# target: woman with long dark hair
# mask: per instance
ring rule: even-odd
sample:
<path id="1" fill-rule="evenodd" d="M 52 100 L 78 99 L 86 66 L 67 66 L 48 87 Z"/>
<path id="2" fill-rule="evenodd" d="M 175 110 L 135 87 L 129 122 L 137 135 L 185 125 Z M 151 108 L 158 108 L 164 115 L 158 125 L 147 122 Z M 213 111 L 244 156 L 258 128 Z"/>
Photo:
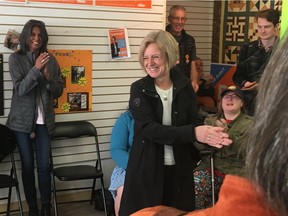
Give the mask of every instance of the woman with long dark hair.
<path id="1" fill-rule="evenodd" d="M 40 192 L 42 205 L 41 216 L 50 216 L 50 206 L 51 184 L 49 157 L 51 143 L 50 142 L 50 137 L 55 125 L 55 118 L 53 101 L 62 95 L 63 89 L 63 81 L 61 75 L 59 66 L 55 58 L 47 52 L 48 34 L 44 22 L 37 20 L 29 20 L 25 25 L 20 36 L 20 49 L 9 56 L 9 69 L 13 84 L 13 93 L 10 112 L 7 121 L 7 125 L 15 134 L 20 155 L 22 167 L 22 178 L 26 200 L 29 207 L 29 216 L 35 216 L 39 215 L 37 201 L 37 193 L 35 185 L 34 164 L 34 158 L 33 149 L 35 149 L 39 188 Z"/>

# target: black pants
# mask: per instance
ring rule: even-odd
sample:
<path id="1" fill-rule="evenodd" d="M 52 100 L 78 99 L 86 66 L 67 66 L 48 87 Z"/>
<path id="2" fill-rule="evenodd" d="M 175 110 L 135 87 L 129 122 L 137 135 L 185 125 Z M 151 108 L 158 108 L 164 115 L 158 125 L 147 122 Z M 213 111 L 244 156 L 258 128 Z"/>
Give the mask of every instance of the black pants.
<path id="1" fill-rule="evenodd" d="M 245 107 L 245 111 L 248 115 L 253 116 L 254 116 L 255 108 L 255 104 L 257 93 L 258 92 L 254 90 L 252 91 L 243 91 L 243 92 L 245 95 L 244 99 Z"/>
<path id="2" fill-rule="evenodd" d="M 169 206 L 173 207 L 174 202 L 175 190 L 175 165 L 165 165 L 164 172 L 164 180 L 163 197 L 163 205 Z"/>

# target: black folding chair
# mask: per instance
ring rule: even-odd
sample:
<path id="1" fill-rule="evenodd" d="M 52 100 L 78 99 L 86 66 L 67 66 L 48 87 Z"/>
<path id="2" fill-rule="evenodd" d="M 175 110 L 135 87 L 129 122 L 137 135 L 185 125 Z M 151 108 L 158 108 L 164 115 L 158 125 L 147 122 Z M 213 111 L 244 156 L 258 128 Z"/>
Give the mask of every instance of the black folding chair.
<path id="1" fill-rule="evenodd" d="M 0 125 L 0 135 L 1 139 L 0 150 L 0 162 L 9 155 L 10 157 L 11 163 L 11 167 L 10 174 L 0 174 L 0 189 L 8 189 L 8 196 L 2 197 L 1 196 L 0 200 L 8 200 L 7 204 L 7 208 L 5 212 L 0 212 L 0 216 L 2 213 L 6 213 L 6 215 L 10 215 L 11 213 L 16 211 L 10 209 L 11 205 L 11 202 L 12 188 L 15 187 L 18 201 L 19 213 L 22 216 L 23 216 L 23 211 L 19 187 L 19 183 L 17 178 L 16 167 L 13 153 L 16 147 L 16 141 L 11 130 L 7 127 L 1 124 Z"/>
<path id="2" fill-rule="evenodd" d="M 92 204 L 93 200 L 93 196 L 96 185 L 96 179 L 100 179 L 103 198 L 105 215 L 107 215 L 107 211 L 106 200 L 104 189 L 104 183 L 99 146 L 98 142 L 97 131 L 93 124 L 89 122 L 85 121 L 72 121 L 68 122 L 57 122 L 55 131 L 52 135 L 52 144 L 55 148 L 55 141 L 61 139 L 65 139 L 69 142 L 75 142 L 75 138 L 88 137 L 94 137 L 95 147 L 95 166 L 89 165 L 77 165 L 63 166 L 54 168 L 52 150 L 51 153 L 51 169 L 53 176 L 52 187 L 55 216 L 59 215 L 58 214 L 58 204 L 70 203 L 88 201 Z M 83 200 L 60 202 L 62 203 L 57 202 L 57 193 L 66 191 L 75 190 L 87 190 L 87 189 L 91 190 L 91 199 L 87 200 Z M 55 177 L 61 181 L 75 181 L 91 179 L 93 182 L 91 186 L 74 188 L 57 189 L 55 182 Z"/>

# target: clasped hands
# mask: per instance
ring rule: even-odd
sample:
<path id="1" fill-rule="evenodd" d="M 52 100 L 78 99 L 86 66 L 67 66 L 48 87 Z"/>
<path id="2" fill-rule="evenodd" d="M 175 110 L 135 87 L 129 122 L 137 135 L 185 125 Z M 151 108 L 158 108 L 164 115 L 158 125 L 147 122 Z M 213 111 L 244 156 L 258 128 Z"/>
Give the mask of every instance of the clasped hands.
<path id="1" fill-rule="evenodd" d="M 50 80 L 49 73 L 47 68 L 47 64 L 49 60 L 50 56 L 49 57 L 49 53 L 45 52 L 43 53 L 41 53 L 38 57 L 35 62 L 35 66 L 38 70 L 43 71 L 44 78 L 47 80 Z"/>
<path id="2" fill-rule="evenodd" d="M 232 144 L 232 140 L 230 139 L 228 134 L 226 133 L 224 128 L 220 127 L 216 127 L 205 125 L 201 125 L 203 126 L 199 126 L 195 127 L 195 132 L 196 138 L 198 142 L 205 143 L 211 146 L 218 148 L 222 148 L 223 146 L 227 146 L 231 144 Z"/>

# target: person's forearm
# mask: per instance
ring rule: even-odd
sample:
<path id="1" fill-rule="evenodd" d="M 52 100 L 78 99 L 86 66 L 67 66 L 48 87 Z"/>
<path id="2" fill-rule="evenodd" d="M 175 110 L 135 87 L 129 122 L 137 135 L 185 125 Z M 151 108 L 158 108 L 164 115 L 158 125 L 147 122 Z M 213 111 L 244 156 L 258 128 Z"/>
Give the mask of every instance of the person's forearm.
<path id="1" fill-rule="evenodd" d="M 192 82 L 197 82 L 198 78 L 198 73 L 196 69 L 196 66 L 195 61 L 192 61 L 191 64 L 190 73 L 190 77 Z"/>

